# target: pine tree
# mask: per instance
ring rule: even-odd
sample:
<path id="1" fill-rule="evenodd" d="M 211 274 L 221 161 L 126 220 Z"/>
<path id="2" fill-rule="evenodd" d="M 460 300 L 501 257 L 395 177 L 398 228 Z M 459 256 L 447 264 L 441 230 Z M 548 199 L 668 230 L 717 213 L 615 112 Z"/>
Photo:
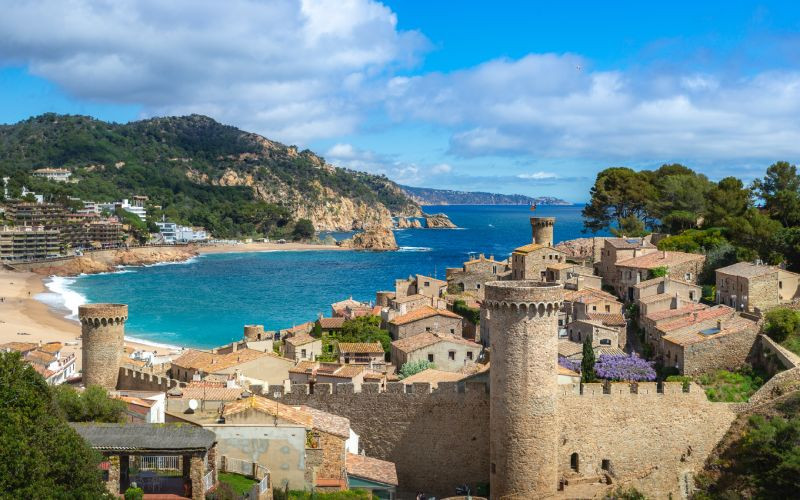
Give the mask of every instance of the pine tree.
<path id="1" fill-rule="evenodd" d="M 583 343 L 583 349 L 581 367 L 581 381 L 585 383 L 590 382 L 594 382 L 596 378 L 595 373 L 595 356 L 592 344 L 592 334 L 590 333 L 585 339 Z"/>

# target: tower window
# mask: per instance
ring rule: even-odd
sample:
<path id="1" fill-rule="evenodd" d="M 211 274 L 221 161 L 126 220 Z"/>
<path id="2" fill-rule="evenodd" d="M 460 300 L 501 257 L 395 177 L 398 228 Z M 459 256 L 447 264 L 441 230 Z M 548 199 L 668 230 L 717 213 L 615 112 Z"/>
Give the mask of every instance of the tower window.
<path id="1" fill-rule="evenodd" d="M 572 453 L 570 457 L 570 468 L 578 473 L 579 469 L 579 457 L 577 453 Z"/>
<path id="2" fill-rule="evenodd" d="M 434 354 L 428 354 L 428 361 L 432 363 L 433 361 L 434 363 Z"/>
<path id="3" fill-rule="evenodd" d="M 610 460 L 607 459 L 603 459 L 601 462 L 601 468 L 602 470 L 609 471 L 610 469 Z"/>

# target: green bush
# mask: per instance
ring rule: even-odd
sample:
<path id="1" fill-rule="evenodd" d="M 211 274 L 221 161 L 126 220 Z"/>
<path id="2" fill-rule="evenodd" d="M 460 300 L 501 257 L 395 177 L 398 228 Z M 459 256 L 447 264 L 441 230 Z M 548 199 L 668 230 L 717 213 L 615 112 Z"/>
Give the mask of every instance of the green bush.
<path id="1" fill-rule="evenodd" d="M 652 279 L 667 276 L 668 272 L 668 268 L 664 266 L 660 266 L 655 268 L 654 268 L 649 271 L 649 278 Z"/>
<path id="2" fill-rule="evenodd" d="M 478 325 L 480 321 L 480 309 L 474 308 L 467 306 L 464 300 L 459 299 L 453 302 L 453 312 L 463 317 L 473 324 Z"/>
<path id="3" fill-rule="evenodd" d="M 142 500 L 143 498 L 144 492 L 142 488 L 135 487 L 130 487 L 125 491 L 124 496 L 125 500 Z"/>
<path id="4" fill-rule="evenodd" d="M 736 372 L 732 372 L 725 370 L 719 370 L 711 374 L 701 375 L 697 380 L 705 389 L 706 394 L 709 400 L 717 402 L 744 402 L 764 384 L 766 377 L 760 373 L 755 372 L 751 367 L 744 367 Z"/>
<path id="5" fill-rule="evenodd" d="M 667 382 L 682 382 L 684 391 L 688 389 L 692 381 L 692 378 L 688 376 L 678 375 L 668 375 L 665 380 Z"/>
<path id="6" fill-rule="evenodd" d="M 765 318 L 766 320 L 764 329 L 766 334 L 771 338 L 777 342 L 783 342 L 791 335 L 795 334 L 800 326 L 800 316 L 797 311 L 784 308 L 779 308 L 768 312 Z"/>
<path id="7" fill-rule="evenodd" d="M 646 496 L 633 487 L 626 488 L 619 486 L 604 497 L 604 500 L 646 500 Z"/>
<path id="8" fill-rule="evenodd" d="M 434 364 L 427 360 L 420 360 L 416 361 L 413 361 L 403 364 L 398 373 L 399 378 L 402 379 L 409 377 L 415 374 L 423 371 L 427 369 L 435 368 L 435 364 Z"/>
<path id="9" fill-rule="evenodd" d="M 53 397 L 56 404 L 68 421 L 75 422 L 97 422 L 114 423 L 123 421 L 126 407 L 125 403 L 121 400 L 110 398 L 106 390 L 99 386 L 90 386 L 80 393 L 68 385 L 58 385 L 53 388 Z"/>

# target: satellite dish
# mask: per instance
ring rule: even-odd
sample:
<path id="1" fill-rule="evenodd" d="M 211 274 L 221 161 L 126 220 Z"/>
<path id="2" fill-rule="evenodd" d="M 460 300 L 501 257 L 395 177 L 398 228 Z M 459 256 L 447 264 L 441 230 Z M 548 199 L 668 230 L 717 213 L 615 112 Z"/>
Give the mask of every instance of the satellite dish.
<path id="1" fill-rule="evenodd" d="M 197 400 L 193 399 L 190 399 L 189 403 L 189 407 L 191 410 L 195 410 L 198 408 L 198 404 Z"/>

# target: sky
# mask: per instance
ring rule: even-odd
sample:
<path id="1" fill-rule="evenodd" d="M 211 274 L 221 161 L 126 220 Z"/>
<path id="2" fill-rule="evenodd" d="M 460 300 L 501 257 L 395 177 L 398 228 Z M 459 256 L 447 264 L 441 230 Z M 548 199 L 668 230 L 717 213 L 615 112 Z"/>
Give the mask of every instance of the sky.
<path id="1" fill-rule="evenodd" d="M 559 197 L 574 202 L 586 201 L 597 172 L 612 165 L 654 169 L 664 163 L 682 162 L 716 180 L 731 174 L 750 182 L 778 159 L 795 163 L 800 150 L 800 2 L 637 2 L 431 1 L 315 0 L 171 0 L 0 0 L 0 123 L 14 123 L 45 112 L 84 114 L 119 123 L 156 116 L 199 113 L 282 142 L 312 149 L 335 165 L 383 174 L 400 183 L 416 186 Z"/>

